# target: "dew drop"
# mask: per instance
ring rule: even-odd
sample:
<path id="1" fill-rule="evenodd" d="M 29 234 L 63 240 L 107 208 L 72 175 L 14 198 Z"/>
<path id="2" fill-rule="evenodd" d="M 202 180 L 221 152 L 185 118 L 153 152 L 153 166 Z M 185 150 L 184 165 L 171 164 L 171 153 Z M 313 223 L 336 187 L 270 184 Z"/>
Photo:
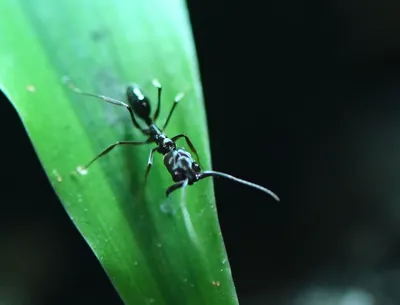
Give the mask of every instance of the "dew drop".
<path id="1" fill-rule="evenodd" d="M 55 177 L 57 181 L 58 182 L 62 182 L 62 177 L 61 177 L 56 169 L 55 168 L 52 172 Z"/>
<path id="2" fill-rule="evenodd" d="M 26 90 L 33 93 L 34 91 L 35 93 L 36 89 L 34 85 L 30 84 L 26 86 Z"/>

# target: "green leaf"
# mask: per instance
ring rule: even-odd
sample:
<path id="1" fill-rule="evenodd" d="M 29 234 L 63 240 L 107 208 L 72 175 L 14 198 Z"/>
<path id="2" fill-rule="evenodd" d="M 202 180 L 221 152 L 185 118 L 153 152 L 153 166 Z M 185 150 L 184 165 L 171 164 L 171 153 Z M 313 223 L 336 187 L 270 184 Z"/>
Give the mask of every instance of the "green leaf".
<path id="1" fill-rule="evenodd" d="M 132 81 L 140 84 L 153 103 L 153 111 L 157 92 L 151 84 L 151 79 L 156 78 L 163 84 L 162 104 L 159 122 L 164 121 L 177 93 L 183 91 L 186 95 L 179 104 L 166 131 L 171 136 L 184 132 L 189 136 L 199 152 L 203 169 L 211 168 L 206 120 L 195 51 L 186 4 L 181 0 L 130 0 L 108 1 L 98 0 L 18 1 L 0 1 L 0 87 L 16 108 L 46 172 L 65 209 L 100 261 L 125 304 L 238 304 L 237 299 L 218 222 L 211 178 L 201 181 L 166 198 L 165 191 L 172 183 L 160 154 L 156 154 L 148 183 L 145 188 L 143 180 L 151 145 L 136 147 L 119 147 L 94 163 L 86 175 L 77 174 L 76 168 L 85 164 L 107 146 L 119 140 L 144 140 L 144 136 L 132 126 L 127 111 L 94 98 L 75 94 L 60 81 L 66 74 L 84 91 L 106 95 L 118 99 L 124 99 L 125 86 Z"/>

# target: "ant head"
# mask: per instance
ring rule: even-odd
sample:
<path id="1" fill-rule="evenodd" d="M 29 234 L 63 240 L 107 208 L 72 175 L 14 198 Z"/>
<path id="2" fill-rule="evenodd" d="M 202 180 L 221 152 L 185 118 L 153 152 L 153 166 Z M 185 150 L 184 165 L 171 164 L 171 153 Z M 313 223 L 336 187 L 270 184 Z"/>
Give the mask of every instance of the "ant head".
<path id="1" fill-rule="evenodd" d="M 137 114 L 141 119 L 146 120 L 146 121 L 150 119 L 151 108 L 149 100 L 141 91 L 138 85 L 134 84 L 127 87 L 126 96 L 127 94 L 127 99 L 129 104 L 132 108 L 136 115 Z"/>
<path id="2" fill-rule="evenodd" d="M 188 184 L 191 185 L 197 181 L 197 173 L 194 172 L 193 169 L 189 168 L 181 168 L 177 167 L 179 168 L 174 169 L 172 173 L 172 178 L 174 182 L 178 182 L 183 181 L 187 179 L 188 180 Z"/>
<path id="3" fill-rule="evenodd" d="M 199 164 L 194 161 L 193 160 L 192 166 L 192 170 L 193 170 L 195 174 L 200 174 L 201 170 L 201 169 L 199 165 Z"/>
<path id="4" fill-rule="evenodd" d="M 172 178 L 174 182 L 177 182 L 185 180 L 187 175 L 184 169 L 180 168 L 176 168 L 172 173 Z"/>
<path id="5" fill-rule="evenodd" d="M 201 173 L 200 166 L 192 159 L 190 154 L 183 149 L 175 149 L 170 151 L 164 155 L 164 163 L 166 167 L 171 175 L 174 182 L 179 182 L 187 180 L 189 185 L 193 184 L 197 181 L 199 176 Z"/>

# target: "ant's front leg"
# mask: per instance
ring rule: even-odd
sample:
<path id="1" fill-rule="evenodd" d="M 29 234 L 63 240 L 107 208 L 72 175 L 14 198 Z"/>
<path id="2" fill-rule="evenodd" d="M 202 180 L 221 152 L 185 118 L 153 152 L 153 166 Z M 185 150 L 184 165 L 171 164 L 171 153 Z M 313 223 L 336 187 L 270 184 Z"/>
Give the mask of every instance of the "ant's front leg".
<path id="1" fill-rule="evenodd" d="M 145 185 L 147 182 L 149 173 L 152 166 L 153 160 L 153 156 L 155 151 L 157 151 L 158 147 L 153 148 L 150 152 L 149 158 L 148 160 L 148 164 L 146 169 L 145 178 Z"/>

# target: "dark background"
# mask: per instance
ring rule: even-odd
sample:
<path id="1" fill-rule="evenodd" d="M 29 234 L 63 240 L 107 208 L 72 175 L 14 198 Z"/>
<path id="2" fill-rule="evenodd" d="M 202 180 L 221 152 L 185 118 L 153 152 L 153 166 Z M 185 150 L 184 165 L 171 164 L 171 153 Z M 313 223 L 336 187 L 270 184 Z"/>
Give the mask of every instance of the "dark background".
<path id="1" fill-rule="evenodd" d="M 241 304 L 358 305 L 383 305 L 400 304 L 400 202 L 400 17 L 400 2 L 387 0 L 271 1 L 203 1 L 189 0 L 189 4 L 197 47 L 207 110 L 214 169 L 227 172 L 266 186 L 276 192 L 282 200 L 278 205 L 260 192 L 222 180 L 216 180 L 216 194 L 220 220 L 236 286 Z M 29 288 L 36 303 L 28 303 L 17 297 L 14 304 L 122 304 L 97 261 L 69 220 L 49 184 L 16 113 L 2 95 L 0 109 L 1 116 L 0 125 L 4 138 L 1 147 L 3 197 L 12 196 L 14 205 L 0 205 L 0 226 L 2 262 L 11 262 L 1 267 L 0 294 L 8 293 L 13 298 L 19 295 L 6 288 L 13 283 Z"/>

